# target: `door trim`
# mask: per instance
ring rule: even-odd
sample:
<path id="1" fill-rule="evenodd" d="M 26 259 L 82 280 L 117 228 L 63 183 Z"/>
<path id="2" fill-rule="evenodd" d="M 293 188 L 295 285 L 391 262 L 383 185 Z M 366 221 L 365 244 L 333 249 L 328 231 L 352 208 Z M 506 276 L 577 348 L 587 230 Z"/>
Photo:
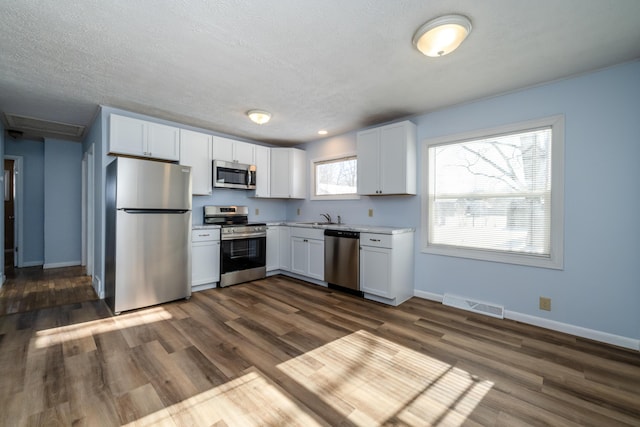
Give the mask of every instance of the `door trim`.
<path id="1" fill-rule="evenodd" d="M 24 266 L 23 255 L 24 251 L 23 236 L 23 204 L 24 200 L 23 195 L 23 186 L 24 186 L 22 170 L 23 170 L 23 156 L 5 155 L 3 159 L 14 160 L 14 183 L 15 187 L 14 206 L 14 248 L 18 246 L 18 251 L 14 253 L 14 266 L 19 268 Z"/>

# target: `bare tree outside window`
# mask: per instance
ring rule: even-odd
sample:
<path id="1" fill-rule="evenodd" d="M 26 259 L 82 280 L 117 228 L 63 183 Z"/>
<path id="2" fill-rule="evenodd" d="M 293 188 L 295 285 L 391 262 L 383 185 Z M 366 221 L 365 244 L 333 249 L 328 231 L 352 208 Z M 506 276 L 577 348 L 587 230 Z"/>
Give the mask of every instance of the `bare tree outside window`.
<path id="1" fill-rule="evenodd" d="M 429 227 L 429 244 L 443 245 L 542 255 L 548 255 L 550 250 L 549 225 L 550 213 L 552 128 L 547 127 L 517 133 L 430 147 L 429 155 L 431 159 L 429 202 L 431 213 Z"/>
<path id="2" fill-rule="evenodd" d="M 315 196 L 344 195 L 355 195 L 357 192 L 357 160 L 355 156 L 346 157 L 318 162 L 314 162 L 314 169 L 315 185 L 314 192 Z"/>

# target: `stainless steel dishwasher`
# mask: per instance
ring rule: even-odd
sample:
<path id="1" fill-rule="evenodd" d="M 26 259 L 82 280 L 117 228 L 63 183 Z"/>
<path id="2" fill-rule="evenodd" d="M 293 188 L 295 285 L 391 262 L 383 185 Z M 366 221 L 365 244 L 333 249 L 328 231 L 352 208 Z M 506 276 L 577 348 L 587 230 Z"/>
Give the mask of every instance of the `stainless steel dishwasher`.
<path id="1" fill-rule="evenodd" d="M 324 279 L 329 285 L 329 287 L 335 287 L 355 294 L 362 295 L 360 291 L 359 258 L 359 246 L 360 233 L 351 231 L 326 229 L 324 233 L 325 257 Z"/>

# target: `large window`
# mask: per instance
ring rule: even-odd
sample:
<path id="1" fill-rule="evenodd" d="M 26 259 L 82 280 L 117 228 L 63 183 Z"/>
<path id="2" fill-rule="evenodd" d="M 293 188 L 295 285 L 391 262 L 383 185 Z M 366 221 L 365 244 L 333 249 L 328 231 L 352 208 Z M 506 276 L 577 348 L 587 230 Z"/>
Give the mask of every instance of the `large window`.
<path id="1" fill-rule="evenodd" d="M 557 117 L 485 131 L 428 141 L 423 145 L 424 166 L 423 171 L 427 194 L 423 215 L 425 220 L 423 248 L 425 252 L 553 268 L 562 268 L 563 233 L 562 229 L 563 213 L 563 117 Z"/>
<path id="2" fill-rule="evenodd" d="M 321 159 L 311 161 L 312 175 L 311 183 L 312 187 L 312 199 L 351 199 L 358 198 L 357 191 L 357 159 L 355 155 L 348 155 L 335 158 Z"/>

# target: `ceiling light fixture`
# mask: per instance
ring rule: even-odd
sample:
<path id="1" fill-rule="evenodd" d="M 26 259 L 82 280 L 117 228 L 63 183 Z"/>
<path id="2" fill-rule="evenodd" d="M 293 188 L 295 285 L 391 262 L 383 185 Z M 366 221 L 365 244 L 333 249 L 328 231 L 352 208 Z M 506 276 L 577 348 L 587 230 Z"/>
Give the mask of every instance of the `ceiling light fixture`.
<path id="1" fill-rule="evenodd" d="M 466 17 L 461 15 L 446 15 L 434 19 L 426 23 L 419 28 L 414 35 L 412 41 L 414 46 L 425 55 L 431 57 L 438 57 L 446 55 L 452 52 L 459 47 L 471 31 L 472 27 L 470 20 Z"/>
<path id="2" fill-rule="evenodd" d="M 249 118 L 254 122 L 260 125 L 267 123 L 271 118 L 271 113 L 261 110 L 251 110 L 246 113 Z"/>
<path id="3" fill-rule="evenodd" d="M 320 135 L 327 135 L 328 133 L 328 131 L 324 130 L 319 130 L 318 133 Z"/>

